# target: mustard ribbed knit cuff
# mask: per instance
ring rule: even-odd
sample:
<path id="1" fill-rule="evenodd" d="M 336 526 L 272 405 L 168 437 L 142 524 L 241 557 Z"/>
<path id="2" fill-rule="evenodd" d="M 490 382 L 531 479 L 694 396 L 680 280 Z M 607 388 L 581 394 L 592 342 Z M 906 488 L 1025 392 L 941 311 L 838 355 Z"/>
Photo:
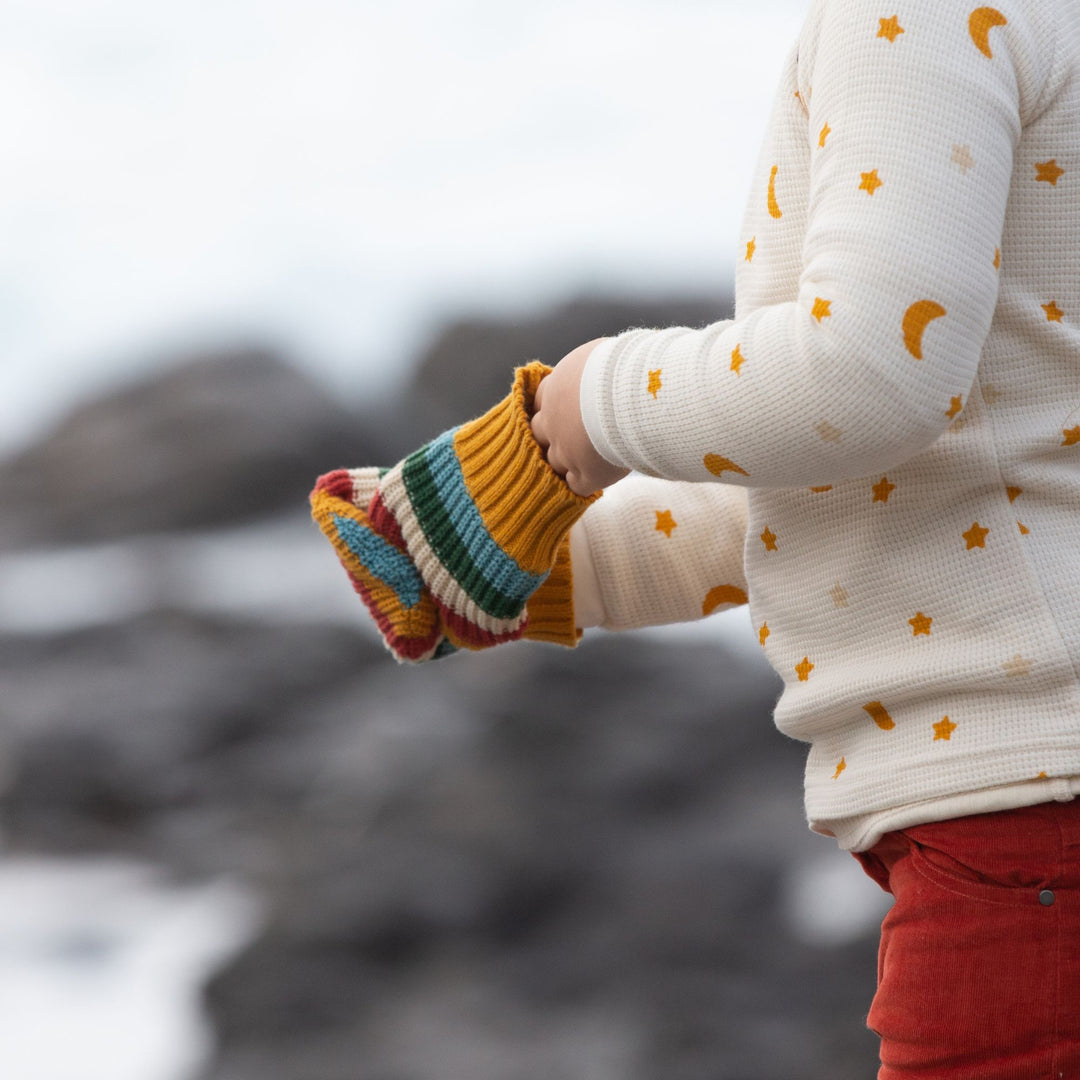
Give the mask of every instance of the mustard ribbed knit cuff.
<path id="1" fill-rule="evenodd" d="M 570 647 L 576 646 L 582 635 L 575 622 L 573 599 L 573 584 L 569 537 L 568 533 L 559 546 L 554 566 L 545 581 L 527 602 L 527 620 L 523 637 L 528 639 L 548 642 Z"/>

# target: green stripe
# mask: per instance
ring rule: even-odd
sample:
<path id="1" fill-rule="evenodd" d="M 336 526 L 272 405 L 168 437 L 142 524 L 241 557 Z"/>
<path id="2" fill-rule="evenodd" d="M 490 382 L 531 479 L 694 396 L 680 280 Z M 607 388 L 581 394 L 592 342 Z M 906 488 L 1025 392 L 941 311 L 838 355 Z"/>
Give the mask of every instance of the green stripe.
<path id="1" fill-rule="evenodd" d="M 510 619 L 521 615 L 525 601 L 520 597 L 508 597 L 490 584 L 463 544 L 441 501 L 437 487 L 428 465 L 426 445 L 408 457 L 402 465 L 402 478 L 414 513 L 429 546 L 467 596 L 483 611 L 493 618 Z"/>

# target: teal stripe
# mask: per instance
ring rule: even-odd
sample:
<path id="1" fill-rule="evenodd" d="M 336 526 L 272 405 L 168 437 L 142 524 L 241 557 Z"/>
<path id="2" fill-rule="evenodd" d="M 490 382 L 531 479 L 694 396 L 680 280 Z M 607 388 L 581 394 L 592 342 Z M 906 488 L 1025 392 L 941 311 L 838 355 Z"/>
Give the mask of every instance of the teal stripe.
<path id="1" fill-rule="evenodd" d="M 419 603 L 424 585 L 422 578 L 412 562 L 407 556 L 371 529 L 349 518 L 334 514 L 333 520 L 340 537 L 364 567 L 393 590 L 404 609 L 409 610 Z"/>
<path id="2" fill-rule="evenodd" d="M 454 431 L 449 431 L 405 460 L 402 470 L 403 481 L 414 512 L 431 549 L 468 596 L 489 616 L 502 619 L 515 618 L 520 614 L 525 602 L 548 577 L 524 571 L 491 537 L 467 488 L 453 444 Z"/>

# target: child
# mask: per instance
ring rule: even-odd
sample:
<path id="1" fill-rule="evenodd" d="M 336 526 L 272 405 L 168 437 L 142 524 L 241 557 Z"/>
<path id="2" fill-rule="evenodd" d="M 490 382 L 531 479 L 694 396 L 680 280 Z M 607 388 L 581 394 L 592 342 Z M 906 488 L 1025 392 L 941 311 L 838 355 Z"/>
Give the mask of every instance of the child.
<path id="1" fill-rule="evenodd" d="M 881 1080 L 1016 1080 L 1080 1075 L 1080 762 L 1080 4 L 1075 0 L 1005 0 L 992 8 L 948 0 L 815 0 L 782 77 L 746 209 L 737 270 L 735 318 L 700 329 L 637 329 L 578 347 L 495 419 L 447 438 L 427 474 L 467 480 L 421 483 L 420 469 L 337 482 L 361 528 L 372 526 L 417 574 L 412 593 L 427 602 L 423 656 L 522 636 L 535 608 L 547 639 L 573 643 L 581 626 L 621 628 L 693 619 L 747 601 L 760 645 L 786 684 L 774 716 L 781 731 L 809 743 L 805 801 L 811 829 L 837 839 L 896 900 L 883 925 L 878 990 L 867 1022 L 881 1036 Z M 351 570 L 372 610 L 385 580 L 353 552 Z M 457 535 L 472 578 L 447 566 L 450 548 L 409 542 Z M 497 576 L 507 613 L 499 622 L 474 600 Z M 525 470 L 492 465 L 487 438 L 524 456 Z M 530 515 L 509 509 L 522 490 L 533 493 Z M 408 636 L 401 599 L 383 596 Z M 387 480 L 396 512 L 387 516 L 379 488 Z"/>

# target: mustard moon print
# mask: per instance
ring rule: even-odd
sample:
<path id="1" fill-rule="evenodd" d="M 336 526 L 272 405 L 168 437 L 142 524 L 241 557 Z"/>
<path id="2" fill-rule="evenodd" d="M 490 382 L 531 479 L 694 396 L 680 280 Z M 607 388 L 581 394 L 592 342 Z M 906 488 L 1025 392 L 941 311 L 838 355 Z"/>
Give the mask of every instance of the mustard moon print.
<path id="1" fill-rule="evenodd" d="M 664 511 L 654 511 L 656 518 L 656 522 L 654 531 L 663 532 L 666 537 L 670 538 L 672 531 L 678 527 L 669 509 Z"/>
<path id="2" fill-rule="evenodd" d="M 655 400 L 663 384 L 661 380 L 662 369 L 658 369 L 647 372 L 649 377 L 647 391 Z"/>
<path id="3" fill-rule="evenodd" d="M 879 29 L 876 36 L 879 38 L 886 38 L 891 43 L 895 42 L 896 38 L 905 31 L 899 24 L 898 15 L 893 15 L 891 18 L 879 18 Z"/>
<path id="4" fill-rule="evenodd" d="M 972 39 L 977 48 L 988 58 L 994 58 L 989 42 L 989 36 L 990 30 L 996 27 L 1007 25 L 1007 20 L 1001 12 L 992 7 L 979 7 L 972 11 L 969 17 L 969 31 Z"/>
<path id="5" fill-rule="evenodd" d="M 858 190 L 865 190 L 871 197 L 879 187 L 883 186 L 883 183 L 878 176 L 877 170 L 875 169 L 868 172 L 864 172 L 860 174 L 861 180 Z"/>
<path id="6" fill-rule="evenodd" d="M 1052 301 L 1048 304 L 1041 305 L 1046 314 L 1047 321 L 1056 322 L 1062 322 L 1065 312 L 1057 306 L 1056 301 Z"/>
<path id="7" fill-rule="evenodd" d="M 816 319 L 820 324 L 823 319 L 831 316 L 831 301 L 819 297 L 815 297 L 815 301 L 811 313 L 812 317 Z"/>
<path id="8" fill-rule="evenodd" d="M 730 369 L 739 375 L 741 365 L 745 362 L 745 358 L 741 353 L 741 346 L 737 344 L 731 355 L 731 362 Z"/>
<path id="9" fill-rule="evenodd" d="M 704 465 L 708 472 L 715 476 L 720 477 L 724 471 L 732 471 L 745 476 L 750 476 L 744 469 L 726 457 L 710 453 L 705 455 L 703 461 Z"/>
<path id="10" fill-rule="evenodd" d="M 703 602 L 702 609 L 703 616 L 707 616 L 724 604 L 741 605 L 748 602 L 748 597 L 745 591 L 733 585 L 722 585 L 710 589 Z"/>
<path id="11" fill-rule="evenodd" d="M 934 737 L 934 741 L 950 741 L 952 732 L 956 730 L 957 725 L 949 720 L 949 718 L 946 714 L 941 721 L 934 724 L 933 727 L 935 733 Z"/>
<path id="12" fill-rule="evenodd" d="M 808 681 L 810 673 L 815 666 L 806 656 L 795 668 L 799 681 Z"/>
<path id="13" fill-rule="evenodd" d="M 839 778 L 846 768 L 846 757 L 842 757 L 838 763 L 832 777 L 833 781 Z"/>
<path id="14" fill-rule="evenodd" d="M 911 305 L 905 313 L 902 324 L 904 343 L 909 353 L 917 360 L 923 360 L 922 340 L 925 329 L 930 322 L 947 314 L 946 309 L 934 300 L 922 299 Z"/>
<path id="15" fill-rule="evenodd" d="M 1037 182 L 1045 182 L 1056 187 L 1057 180 L 1063 175 L 1065 170 L 1057 165 L 1056 159 L 1050 159 L 1049 161 L 1035 164 L 1037 174 L 1036 178 Z"/>
<path id="16" fill-rule="evenodd" d="M 775 190 L 775 183 L 778 170 L 778 165 L 772 166 L 768 185 L 767 200 L 768 211 L 773 218 L 778 219 L 782 218 L 782 212 L 777 202 Z"/>
<path id="17" fill-rule="evenodd" d="M 989 528 L 982 527 L 976 520 L 968 531 L 962 534 L 967 544 L 967 550 L 971 550 L 977 547 L 985 549 L 985 539 L 989 532 Z"/>
<path id="18" fill-rule="evenodd" d="M 866 711 L 880 729 L 886 731 L 892 730 L 896 727 L 895 723 L 884 706 L 880 701 L 874 701 L 863 706 L 864 711 Z"/>
<path id="19" fill-rule="evenodd" d="M 931 625 L 933 621 L 932 617 L 929 617 L 920 611 L 913 618 L 908 620 L 909 624 L 913 627 L 913 636 L 917 636 L 922 635 L 931 636 Z"/>

